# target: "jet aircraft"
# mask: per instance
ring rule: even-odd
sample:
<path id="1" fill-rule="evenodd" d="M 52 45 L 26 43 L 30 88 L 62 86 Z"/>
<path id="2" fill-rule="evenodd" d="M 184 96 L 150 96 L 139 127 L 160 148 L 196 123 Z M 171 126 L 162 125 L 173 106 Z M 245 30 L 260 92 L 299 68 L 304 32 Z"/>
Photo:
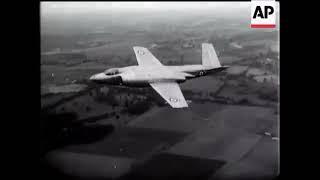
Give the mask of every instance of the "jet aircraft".
<path id="1" fill-rule="evenodd" d="M 136 46 L 133 47 L 138 63 L 138 66 L 130 66 L 119 68 L 114 68 L 108 69 L 103 72 L 94 75 L 90 77 L 90 80 L 94 82 L 112 85 L 118 85 L 132 87 L 151 87 L 158 93 L 174 108 L 182 108 L 189 107 L 180 89 L 179 84 L 184 82 L 187 80 L 211 74 L 225 70 L 229 66 L 221 66 L 214 48 L 212 44 L 206 43 L 202 43 L 202 64 L 196 65 L 168 66 L 161 63 L 147 48 Z"/>

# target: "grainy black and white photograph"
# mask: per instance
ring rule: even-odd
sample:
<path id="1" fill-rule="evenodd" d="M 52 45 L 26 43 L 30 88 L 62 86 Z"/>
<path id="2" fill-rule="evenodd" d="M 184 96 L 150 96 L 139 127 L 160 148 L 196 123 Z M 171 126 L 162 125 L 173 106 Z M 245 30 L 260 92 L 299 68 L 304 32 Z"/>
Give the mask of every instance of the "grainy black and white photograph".
<path id="1" fill-rule="evenodd" d="M 280 85 L 279 70 L 279 2 L 275 2 L 275 9 L 270 13 L 275 13 L 276 21 L 275 27 L 254 28 L 250 25 L 252 16 L 251 1 L 238 2 L 224 1 L 202 2 L 81 2 L 40 2 L 41 80 L 40 153 L 41 174 L 48 179 L 114 179 L 118 180 L 139 179 L 199 179 L 203 180 L 246 179 L 274 179 L 280 174 L 279 149 L 279 89 Z M 264 14 L 262 10 L 253 16 L 267 17 L 268 13 Z"/>

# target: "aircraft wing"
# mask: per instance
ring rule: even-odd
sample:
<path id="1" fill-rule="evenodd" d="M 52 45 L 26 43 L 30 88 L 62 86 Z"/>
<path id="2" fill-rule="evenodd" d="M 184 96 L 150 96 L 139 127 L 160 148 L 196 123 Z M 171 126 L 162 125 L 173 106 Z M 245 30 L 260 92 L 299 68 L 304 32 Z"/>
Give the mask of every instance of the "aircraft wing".
<path id="1" fill-rule="evenodd" d="M 150 83 L 150 84 L 166 101 L 174 108 L 179 108 L 188 107 L 188 105 L 183 95 L 179 86 L 176 82 L 157 82 L 155 83 Z"/>
<path id="2" fill-rule="evenodd" d="M 136 47 L 133 47 L 136 57 L 137 60 L 139 65 L 142 66 L 162 66 L 162 65 L 158 59 L 152 55 L 152 54 L 147 48 L 135 46 Z"/>

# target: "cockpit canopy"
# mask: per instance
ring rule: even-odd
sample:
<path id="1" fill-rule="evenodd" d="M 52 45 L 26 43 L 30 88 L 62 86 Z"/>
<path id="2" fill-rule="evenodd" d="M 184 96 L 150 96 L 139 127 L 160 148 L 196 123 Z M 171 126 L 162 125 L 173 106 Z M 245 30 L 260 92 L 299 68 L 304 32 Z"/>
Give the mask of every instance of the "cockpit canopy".
<path id="1" fill-rule="evenodd" d="M 115 75 L 120 73 L 120 72 L 118 68 L 110 68 L 112 69 L 108 69 L 104 71 L 105 75 Z"/>

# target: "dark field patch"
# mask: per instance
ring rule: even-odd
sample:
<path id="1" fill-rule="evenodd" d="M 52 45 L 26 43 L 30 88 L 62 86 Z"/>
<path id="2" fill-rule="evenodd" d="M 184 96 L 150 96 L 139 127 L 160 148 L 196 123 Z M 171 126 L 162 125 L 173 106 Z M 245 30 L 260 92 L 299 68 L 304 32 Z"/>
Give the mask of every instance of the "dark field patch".
<path id="1" fill-rule="evenodd" d="M 82 145 L 72 145 L 64 148 L 65 151 L 69 151 L 73 152 L 104 155 L 114 156 L 134 158 L 140 158 L 151 153 L 155 151 L 167 149 L 167 148 L 180 141 L 188 134 L 184 133 L 178 132 L 159 130 L 140 128 L 130 128 L 126 127 L 117 130 L 109 136 L 98 142 Z"/>
<path id="2" fill-rule="evenodd" d="M 136 167 L 131 171 L 127 174 L 118 179 L 124 180 L 131 179 L 179 179 L 183 180 L 190 179 L 206 179 L 210 176 L 217 170 L 221 168 L 225 163 L 225 162 L 217 160 L 213 160 L 197 158 L 192 157 L 188 156 L 176 155 L 165 153 L 154 155 L 152 159 L 141 165 Z"/>

